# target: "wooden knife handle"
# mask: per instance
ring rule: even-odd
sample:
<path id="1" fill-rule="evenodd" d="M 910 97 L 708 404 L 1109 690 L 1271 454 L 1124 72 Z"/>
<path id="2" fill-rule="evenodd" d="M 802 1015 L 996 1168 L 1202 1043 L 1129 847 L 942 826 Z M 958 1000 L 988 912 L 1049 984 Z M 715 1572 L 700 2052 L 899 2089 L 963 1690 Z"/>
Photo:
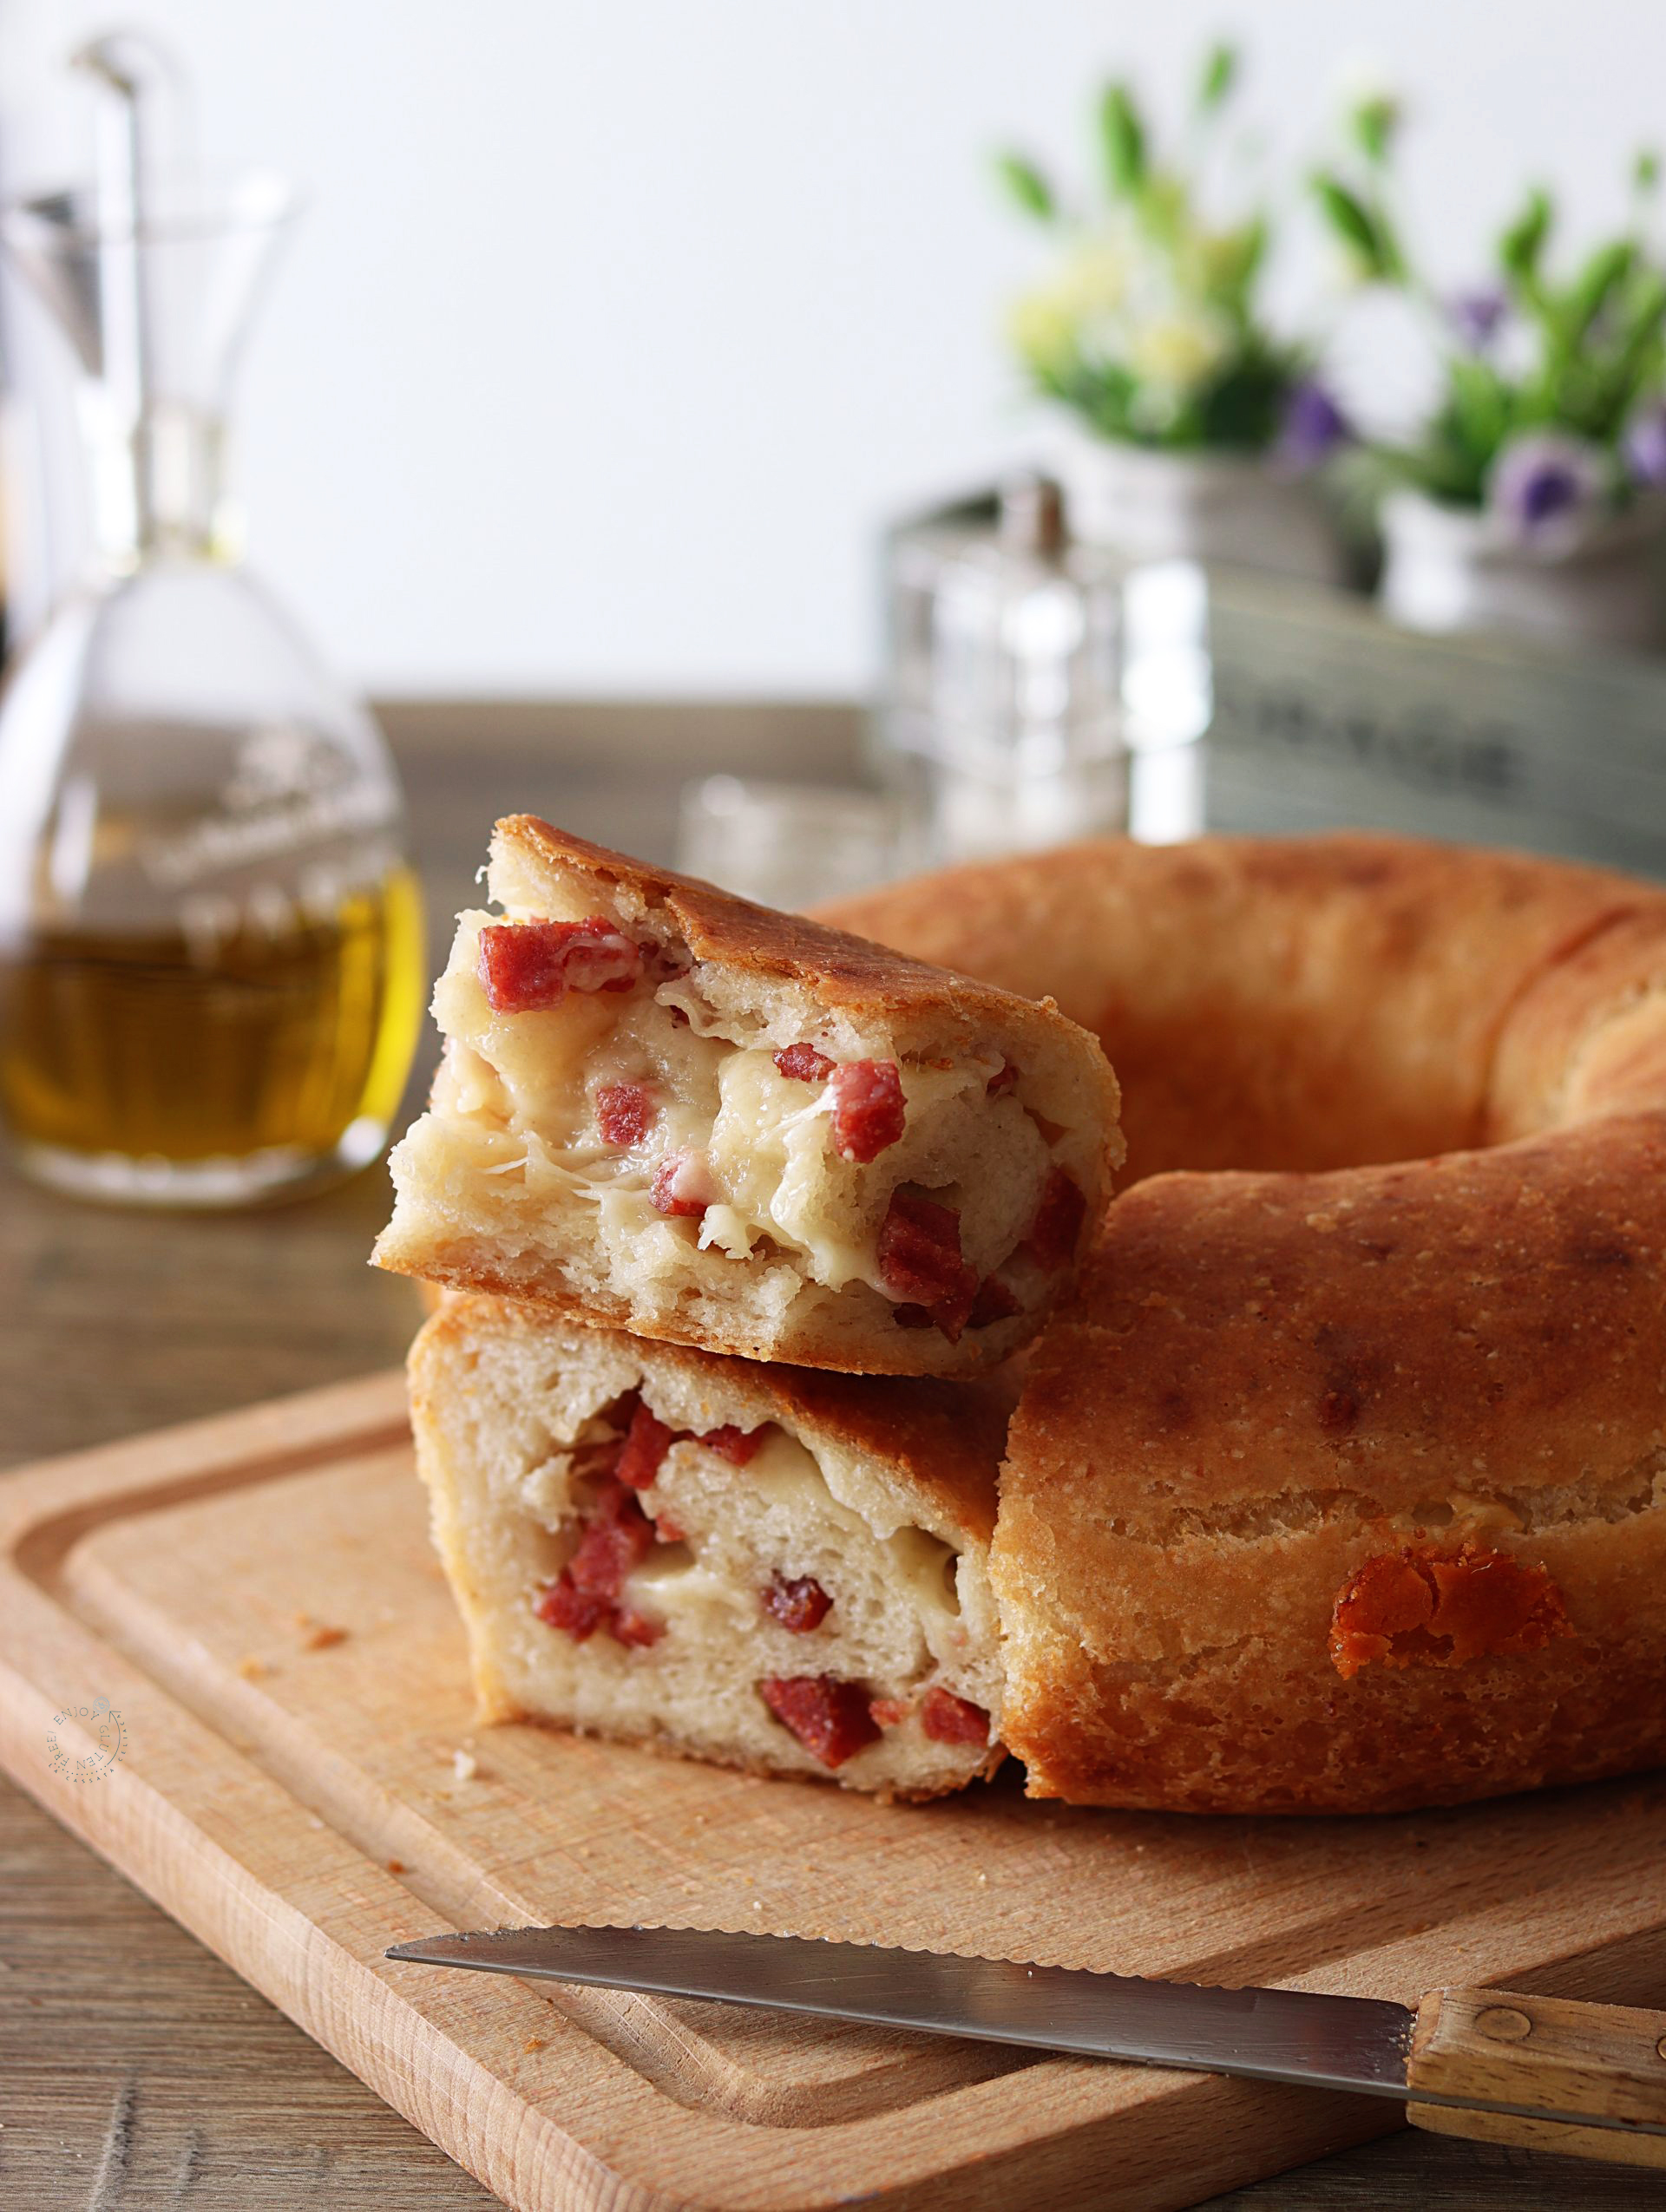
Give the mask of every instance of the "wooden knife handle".
<path id="1" fill-rule="evenodd" d="M 1407 2109 L 1411 2124 L 1430 2131 L 1478 2140 L 1526 2146 L 1591 2159 L 1666 2169 L 1666 2135 L 1642 2133 L 1643 2126 L 1666 2129 L 1666 2013 L 1480 1989 L 1458 1988 L 1431 1992 L 1418 2006 L 1407 2072 L 1413 2096 Z M 1467 2110 L 1417 2101 L 1417 2091 L 1532 2108 L 1535 2117 Z"/>

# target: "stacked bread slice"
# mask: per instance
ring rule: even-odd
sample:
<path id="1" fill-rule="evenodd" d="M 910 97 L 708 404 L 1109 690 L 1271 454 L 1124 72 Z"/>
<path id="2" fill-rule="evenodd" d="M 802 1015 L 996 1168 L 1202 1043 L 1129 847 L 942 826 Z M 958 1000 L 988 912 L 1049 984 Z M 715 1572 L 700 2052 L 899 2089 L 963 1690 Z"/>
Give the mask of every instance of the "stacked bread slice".
<path id="1" fill-rule="evenodd" d="M 1010 1391 L 998 1371 L 1034 1336 L 1103 1215 L 1120 1148 L 1116 1083 L 1096 1040 L 1045 1002 L 1036 1003 L 639 864 L 520 816 L 498 825 L 488 879 L 495 913 L 465 913 L 434 1004 L 446 1050 L 430 1107 L 394 1154 L 397 1208 L 375 1257 L 444 1292 L 411 1354 L 413 1423 L 438 1548 L 469 1630 L 482 1709 L 677 1750 L 758 1771 L 823 1775 L 881 1793 L 924 1796 L 957 1787 L 1000 1760 L 1003 1669 L 987 1562 Z"/>

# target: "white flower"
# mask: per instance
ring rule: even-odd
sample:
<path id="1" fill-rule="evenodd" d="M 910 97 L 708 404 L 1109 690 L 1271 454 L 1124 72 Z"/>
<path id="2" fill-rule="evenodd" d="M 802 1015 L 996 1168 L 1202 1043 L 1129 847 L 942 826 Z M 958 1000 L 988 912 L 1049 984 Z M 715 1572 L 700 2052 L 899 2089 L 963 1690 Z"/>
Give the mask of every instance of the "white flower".
<path id="1" fill-rule="evenodd" d="M 1056 285 L 1050 284 L 1020 296 L 1009 307 L 1005 321 L 1007 338 L 1022 361 L 1033 370 L 1042 375 L 1057 372 L 1066 367 L 1077 350 L 1078 319 L 1075 309 Z"/>
<path id="2" fill-rule="evenodd" d="M 1137 324 L 1131 333 L 1127 354 L 1128 366 L 1139 379 L 1178 400 L 1190 396 L 1210 378 L 1227 357 L 1232 337 L 1223 318 L 1200 305 L 1177 304 L 1151 315 Z"/>
<path id="3" fill-rule="evenodd" d="M 1085 319 L 1117 312 L 1127 299 L 1134 259 L 1125 242 L 1113 236 L 1103 234 L 1084 239 L 1072 248 L 1061 270 L 1055 287 L 1059 299 L 1072 305 L 1079 315 Z"/>

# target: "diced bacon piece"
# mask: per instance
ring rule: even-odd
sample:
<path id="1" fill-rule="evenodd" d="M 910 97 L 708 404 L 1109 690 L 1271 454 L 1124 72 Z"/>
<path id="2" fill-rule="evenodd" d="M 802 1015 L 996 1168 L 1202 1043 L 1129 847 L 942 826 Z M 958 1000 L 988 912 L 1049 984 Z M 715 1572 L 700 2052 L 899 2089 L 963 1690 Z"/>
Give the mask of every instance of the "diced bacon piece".
<path id="1" fill-rule="evenodd" d="M 630 1488 L 614 1479 L 603 1487 L 578 1547 L 567 1566 L 566 1574 L 582 1594 L 610 1600 L 617 1599 L 630 1572 L 646 1555 L 655 1541 L 655 1529 Z"/>
<path id="2" fill-rule="evenodd" d="M 1080 1229 L 1086 1208 L 1086 1198 L 1072 1177 L 1056 1165 L 1050 1169 L 1026 1240 L 1029 1251 L 1041 1268 L 1053 1273 L 1070 1264 L 1074 1258 Z"/>
<path id="3" fill-rule="evenodd" d="M 702 1445 L 738 1466 L 745 1466 L 755 1456 L 766 1439 L 770 1423 L 750 1430 L 744 1430 L 733 1424 L 726 1424 L 699 1436 L 698 1440 Z"/>
<path id="4" fill-rule="evenodd" d="M 897 1302 L 897 1315 L 904 1306 L 924 1306 L 931 1322 L 954 1343 L 965 1327 L 979 1288 L 976 1273 L 961 1259 L 958 1214 L 949 1207 L 900 1190 L 894 1193 L 877 1240 L 876 1255 L 882 1282 Z M 900 1324 L 904 1326 L 920 1325 L 912 1317 Z"/>
<path id="5" fill-rule="evenodd" d="M 807 1576 L 788 1579 L 777 1574 L 762 1596 L 763 1608 L 792 1634 L 809 1633 L 819 1626 L 832 1607 L 832 1599 L 816 1578 Z"/>
<path id="6" fill-rule="evenodd" d="M 905 1103 L 898 1069 L 895 1062 L 863 1060 L 838 1065 L 829 1082 L 834 1103 L 832 1126 L 835 1149 L 843 1159 L 858 1164 L 868 1164 L 903 1135 L 905 1122 Z"/>
<path id="7" fill-rule="evenodd" d="M 807 1083 L 825 1078 L 833 1071 L 835 1063 L 808 1043 L 799 1042 L 778 1050 L 773 1055 L 774 1065 L 784 1077 Z"/>
<path id="8" fill-rule="evenodd" d="M 629 990 L 643 970 L 640 949 L 606 917 L 594 916 L 577 922 L 543 919 L 488 926 L 481 930 L 478 975 L 493 1011 L 510 1013 L 550 1008 L 559 1004 L 569 989 L 583 991 Z"/>
<path id="9" fill-rule="evenodd" d="M 615 1641 L 627 1647 L 646 1647 L 657 1642 L 665 1634 L 666 1625 L 664 1620 L 625 1604 L 613 1610 L 606 1624 L 608 1633 Z"/>
<path id="10" fill-rule="evenodd" d="M 1017 1314 L 1021 1309 L 1020 1301 L 1008 1286 L 993 1273 L 980 1285 L 967 1317 L 967 1325 L 974 1329 L 981 1329 Z"/>
<path id="11" fill-rule="evenodd" d="M 651 1189 L 651 1202 L 658 1212 L 667 1216 L 700 1218 L 718 1195 L 705 1155 L 698 1150 L 682 1149 L 668 1153 L 656 1169 Z"/>
<path id="12" fill-rule="evenodd" d="M 669 1515 L 662 1513 L 655 1517 L 654 1525 L 657 1536 L 662 1543 L 674 1544 L 685 1541 L 685 1531 Z"/>
<path id="13" fill-rule="evenodd" d="M 1003 1057 L 1000 1067 L 989 1079 L 986 1087 L 986 1095 L 990 1097 L 996 1097 L 1006 1094 L 1016 1085 L 1020 1072 L 1013 1063 Z"/>
<path id="14" fill-rule="evenodd" d="M 880 1738 L 881 1731 L 872 1718 L 870 1697 L 859 1685 L 829 1675 L 765 1679 L 758 1687 L 769 1710 L 815 1758 L 832 1770 L 863 1748 Z"/>
<path id="15" fill-rule="evenodd" d="M 928 1738 L 940 1743 L 988 1745 L 990 1731 L 990 1716 L 984 1709 L 937 1685 L 928 1691 L 920 1706 L 921 1728 Z"/>
<path id="16" fill-rule="evenodd" d="M 600 1134 L 607 1143 L 624 1147 L 641 1141 L 657 1116 L 654 1093 L 647 1085 L 631 1083 L 600 1086 L 595 1094 L 596 1117 Z"/>
<path id="17" fill-rule="evenodd" d="M 576 1642 L 585 1642 L 613 1612 L 612 1601 L 608 1598 L 580 1589 L 569 1570 L 564 1570 L 557 1580 L 545 1587 L 534 1600 L 533 1609 L 536 1618 L 566 1633 Z"/>
<path id="18" fill-rule="evenodd" d="M 645 1489 L 653 1485 L 674 1436 L 671 1428 L 659 1421 L 639 1399 L 613 1471 L 619 1481 L 634 1492 Z"/>

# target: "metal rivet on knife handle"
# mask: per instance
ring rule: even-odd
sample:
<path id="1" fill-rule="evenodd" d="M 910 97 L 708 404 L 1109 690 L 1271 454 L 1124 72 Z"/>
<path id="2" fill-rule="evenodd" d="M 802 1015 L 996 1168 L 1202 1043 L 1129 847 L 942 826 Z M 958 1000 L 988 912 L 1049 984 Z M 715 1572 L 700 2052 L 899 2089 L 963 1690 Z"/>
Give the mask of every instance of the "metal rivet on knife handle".
<path id="1" fill-rule="evenodd" d="M 1666 2127 L 1666 2076 L 1658 2061 L 1666 2052 L 1666 2013 L 1486 1990 L 1447 1989 L 1429 1993 L 1418 2008 L 1407 2069 L 1409 2120 L 1426 2130 L 1471 2139 L 1519 2145 L 1609 2162 L 1666 2169 L 1666 2135 L 1639 2130 Z M 1483 2111 L 1417 2102 L 1420 2092 L 1427 2097 L 1469 2098 L 1532 2111 Z"/>

